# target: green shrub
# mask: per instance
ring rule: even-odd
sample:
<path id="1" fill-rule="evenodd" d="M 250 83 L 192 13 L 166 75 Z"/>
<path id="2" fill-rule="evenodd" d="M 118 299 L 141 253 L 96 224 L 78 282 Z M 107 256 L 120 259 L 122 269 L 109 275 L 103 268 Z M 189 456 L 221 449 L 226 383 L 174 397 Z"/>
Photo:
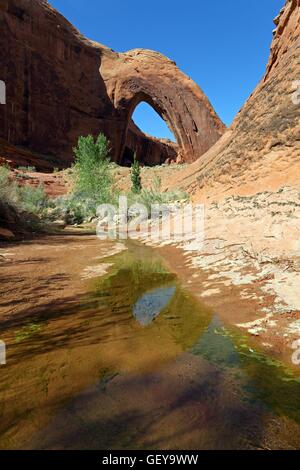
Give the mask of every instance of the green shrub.
<path id="1" fill-rule="evenodd" d="M 134 155 L 134 161 L 131 167 L 131 175 L 132 189 L 131 189 L 134 194 L 138 194 L 140 193 L 142 189 L 141 178 L 141 168 L 139 163 L 136 157 L 136 152 Z"/>

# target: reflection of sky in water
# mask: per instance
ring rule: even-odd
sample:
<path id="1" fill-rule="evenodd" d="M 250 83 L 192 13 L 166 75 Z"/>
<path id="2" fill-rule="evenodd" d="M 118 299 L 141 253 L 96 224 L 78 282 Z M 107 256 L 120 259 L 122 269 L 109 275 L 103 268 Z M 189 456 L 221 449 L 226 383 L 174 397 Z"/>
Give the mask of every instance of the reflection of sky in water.
<path id="1" fill-rule="evenodd" d="M 133 307 L 133 314 L 136 319 L 142 326 L 146 326 L 150 324 L 160 313 L 167 305 L 173 296 L 176 290 L 176 286 L 170 286 L 172 287 L 158 288 L 145 294 L 139 298 Z"/>

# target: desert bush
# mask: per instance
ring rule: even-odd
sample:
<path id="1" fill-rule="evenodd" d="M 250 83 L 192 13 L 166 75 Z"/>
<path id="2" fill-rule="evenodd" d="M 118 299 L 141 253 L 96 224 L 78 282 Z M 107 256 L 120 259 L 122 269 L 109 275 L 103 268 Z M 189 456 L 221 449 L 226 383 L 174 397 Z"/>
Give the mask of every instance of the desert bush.
<path id="1" fill-rule="evenodd" d="M 180 190 L 171 191 L 167 191 L 163 192 L 161 189 L 161 181 L 159 177 L 155 177 L 153 183 L 152 187 L 149 189 L 144 189 L 138 194 L 132 194 L 129 198 L 131 204 L 136 203 L 141 203 L 147 208 L 149 216 L 151 213 L 151 206 L 155 204 L 170 204 L 174 203 L 178 201 L 188 200 L 189 198 L 188 194 Z"/>
<path id="2" fill-rule="evenodd" d="M 13 196 L 12 191 L 11 184 L 9 180 L 9 169 L 5 166 L 0 166 L 0 198 L 1 200 L 6 202 L 10 202 Z"/>
<path id="3" fill-rule="evenodd" d="M 10 171 L 9 167 L 5 166 L 0 166 L 0 198 L 2 202 L 14 207 L 20 211 L 24 209 L 21 206 L 22 201 L 20 200 L 20 196 L 18 184 L 10 178 Z"/>
<path id="4" fill-rule="evenodd" d="M 9 168 L 5 166 L 0 166 L 0 199 L 4 202 L 13 206 L 20 212 L 24 211 L 38 215 L 41 214 L 48 204 L 48 199 L 43 186 L 34 187 L 29 185 L 19 186 L 15 181 L 11 181 L 9 176 L 10 172 Z"/>
<path id="5" fill-rule="evenodd" d="M 94 201 L 90 199 L 82 199 L 71 195 L 67 196 L 62 196 L 52 200 L 49 207 L 47 216 L 48 220 L 52 221 L 60 219 L 71 225 L 77 224 L 81 224 L 84 222 L 88 222 L 96 216 L 96 209 Z"/>
<path id="6" fill-rule="evenodd" d="M 45 192 L 44 186 L 40 184 L 37 188 L 29 185 L 23 185 L 25 186 L 20 186 L 16 188 L 17 196 L 17 203 L 18 207 L 27 212 L 43 217 L 44 213 L 48 206 L 48 198 Z"/>
<path id="7" fill-rule="evenodd" d="M 9 167 L 0 166 L 0 215 L 1 223 L 5 226 L 11 227 L 14 229 L 29 230 L 34 231 L 42 229 L 41 219 L 42 219 L 48 203 L 48 199 L 42 186 L 37 188 L 29 186 L 25 186 L 19 187 L 17 183 L 11 180 Z"/>

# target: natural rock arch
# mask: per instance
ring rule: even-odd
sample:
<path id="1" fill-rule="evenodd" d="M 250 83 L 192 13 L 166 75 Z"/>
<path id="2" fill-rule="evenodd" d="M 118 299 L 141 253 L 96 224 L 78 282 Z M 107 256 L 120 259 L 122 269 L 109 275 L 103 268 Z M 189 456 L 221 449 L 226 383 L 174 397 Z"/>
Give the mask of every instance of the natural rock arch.
<path id="1" fill-rule="evenodd" d="M 0 25 L 3 33 L 0 37 L 1 65 L 1 78 L 7 85 L 6 105 L 0 107 L 0 153 L 7 158 L 19 158 L 20 148 L 34 154 L 26 156 L 26 164 L 35 166 L 40 170 L 69 166 L 74 157 L 73 149 L 80 135 L 105 133 L 110 142 L 112 160 L 121 164 L 125 148 L 136 151 L 144 163 L 152 165 L 174 160 L 190 162 L 195 160 L 216 142 L 223 133 L 225 128 L 205 96 L 196 84 L 176 67 L 175 63 L 157 52 L 137 49 L 124 53 L 117 53 L 105 46 L 87 39 L 82 35 L 45 0 L 11 0 L 3 2 L 0 12 Z M 168 124 L 177 140 L 178 147 L 169 141 L 151 138 L 140 131 L 131 119 L 133 108 L 142 100 L 149 102 Z"/>
<path id="2" fill-rule="evenodd" d="M 162 117 L 176 138 L 179 150 L 179 158 L 185 161 L 193 161 L 208 150 L 223 134 L 225 127 L 216 114 L 207 98 L 197 85 L 192 80 L 179 70 L 174 62 L 157 52 L 141 49 L 137 49 L 121 54 L 117 54 L 112 51 L 105 53 L 102 57 L 100 72 L 106 86 L 107 94 L 113 104 L 119 124 L 119 142 L 115 145 L 116 158 L 117 163 L 121 161 L 127 138 L 127 134 L 133 112 L 140 102 L 147 102 Z"/>

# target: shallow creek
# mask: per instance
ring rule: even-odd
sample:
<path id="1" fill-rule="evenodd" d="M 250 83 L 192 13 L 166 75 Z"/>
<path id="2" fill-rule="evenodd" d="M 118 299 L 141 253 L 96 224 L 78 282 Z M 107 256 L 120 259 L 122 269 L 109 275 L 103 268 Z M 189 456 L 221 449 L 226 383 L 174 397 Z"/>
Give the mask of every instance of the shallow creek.
<path id="1" fill-rule="evenodd" d="M 163 259 L 153 250 L 133 242 L 128 244 L 129 249 L 102 261 L 112 266 L 106 275 L 89 280 L 88 292 L 59 307 L 51 303 L 30 321 L 8 322 L 0 325 L 1 336 L 9 346 L 7 366 L 0 366 L 0 448 L 77 449 L 197 449 L 300 448 L 300 378 L 276 361 L 251 348 L 247 343 L 247 339 L 223 324 L 217 313 L 207 308 L 182 287 L 175 274 L 168 271 Z"/>

